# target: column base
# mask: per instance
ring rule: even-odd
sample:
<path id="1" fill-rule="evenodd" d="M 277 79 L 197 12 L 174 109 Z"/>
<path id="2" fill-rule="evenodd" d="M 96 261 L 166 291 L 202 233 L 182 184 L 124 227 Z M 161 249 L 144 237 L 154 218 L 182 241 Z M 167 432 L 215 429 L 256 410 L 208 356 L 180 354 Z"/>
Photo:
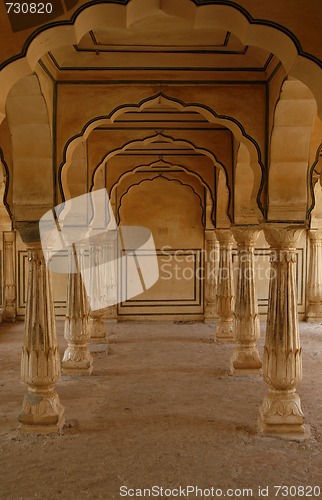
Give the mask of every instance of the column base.
<path id="1" fill-rule="evenodd" d="M 262 374 L 262 362 L 259 355 L 258 351 L 256 347 L 252 347 L 238 346 L 233 353 L 230 362 L 231 374 L 241 376 L 239 375 L 243 375 Z"/>
<path id="2" fill-rule="evenodd" d="M 309 303 L 307 307 L 306 314 L 306 322 L 318 322 L 316 323 L 322 322 L 322 304 L 320 303 Z"/>
<path id="3" fill-rule="evenodd" d="M 2 321 L 7 322 L 15 322 L 16 320 L 16 310 L 14 306 L 6 306 L 3 311 L 2 317 Z"/>
<path id="4" fill-rule="evenodd" d="M 104 319 L 112 323 L 116 323 L 118 322 L 117 315 L 117 308 L 115 305 L 107 307 L 104 311 L 103 314 Z"/>
<path id="5" fill-rule="evenodd" d="M 219 320 L 218 324 L 217 325 L 215 336 L 215 342 L 220 343 L 235 343 L 236 341 L 234 337 L 234 323 L 233 319 L 228 319 L 224 320 Z"/>
<path id="6" fill-rule="evenodd" d="M 57 392 L 53 389 L 45 391 L 34 390 L 29 387 L 24 398 L 22 410 L 18 417 L 18 421 L 20 422 L 19 431 L 26 433 L 41 433 L 45 434 L 52 433 L 60 433 L 65 422 L 64 416 L 64 408 L 61 404 Z"/>
<path id="7" fill-rule="evenodd" d="M 278 390 L 270 389 L 264 400 L 260 409 L 260 416 L 258 422 L 259 430 L 262 435 L 282 437 L 283 439 L 298 440 L 303 440 L 308 438 L 310 434 L 308 426 L 304 425 L 304 416 L 301 407 L 300 399 L 294 389 L 289 391 L 285 390 Z"/>
<path id="8" fill-rule="evenodd" d="M 90 375 L 93 370 L 93 359 L 88 349 L 87 345 L 83 346 L 75 345 L 69 345 L 65 351 L 61 366 L 62 366 L 62 373 L 66 374 L 77 375 Z"/>
<path id="9" fill-rule="evenodd" d="M 94 342 L 95 343 L 104 343 L 106 340 L 106 328 L 101 318 L 91 317 L 89 319 L 88 325 L 88 329 L 90 337 L 89 339 L 88 339 L 90 343 Z"/>
<path id="10" fill-rule="evenodd" d="M 207 322 L 213 322 L 218 319 L 218 315 L 215 309 L 215 305 L 207 305 L 205 308 L 204 317 L 204 321 Z"/>

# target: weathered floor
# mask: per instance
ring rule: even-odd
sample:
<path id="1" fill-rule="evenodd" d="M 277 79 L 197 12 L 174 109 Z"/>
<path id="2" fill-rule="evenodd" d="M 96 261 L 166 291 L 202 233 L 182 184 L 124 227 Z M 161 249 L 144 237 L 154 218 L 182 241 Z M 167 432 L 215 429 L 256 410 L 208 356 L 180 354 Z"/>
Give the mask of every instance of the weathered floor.
<path id="1" fill-rule="evenodd" d="M 109 356 L 102 352 L 94 353 L 94 371 L 92 376 L 78 378 L 64 375 L 56 386 L 65 409 L 67 425 L 61 436 L 18 435 L 16 417 L 20 410 L 25 387 L 20 381 L 20 355 L 23 332 L 23 323 L 8 326 L 0 325 L 0 499 L 118 499 L 120 485 L 139 488 L 155 485 L 166 487 L 193 485 L 206 488 L 244 488 L 253 488 L 253 498 L 258 498 L 258 486 L 269 486 L 269 498 L 276 498 L 273 485 L 322 485 L 322 325 L 301 323 L 302 342 L 304 355 L 304 378 L 298 390 L 307 422 L 311 427 L 312 437 L 303 443 L 258 437 L 256 425 L 259 407 L 267 388 L 259 376 L 233 377 L 229 375 L 229 359 L 234 346 L 213 344 L 213 326 L 200 324 L 113 324 Z M 64 346 L 61 321 L 58 325 L 61 351 Z M 190 494 L 189 498 L 204 498 Z M 259 345 L 262 352 L 263 339 Z"/>

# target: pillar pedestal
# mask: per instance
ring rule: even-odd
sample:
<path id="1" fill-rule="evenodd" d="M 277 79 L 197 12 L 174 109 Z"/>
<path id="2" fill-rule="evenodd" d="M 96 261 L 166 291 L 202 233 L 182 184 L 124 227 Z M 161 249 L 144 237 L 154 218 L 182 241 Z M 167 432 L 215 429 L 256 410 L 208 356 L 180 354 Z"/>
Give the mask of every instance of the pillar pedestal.
<path id="1" fill-rule="evenodd" d="M 254 248 L 259 232 L 258 228 L 254 228 L 235 228 L 233 231 L 234 237 L 237 243 L 238 253 L 238 271 L 235 306 L 235 338 L 237 345 L 231 358 L 231 373 L 235 375 L 261 374 L 262 363 L 256 346 L 256 342 L 260 336 L 260 326 L 255 282 L 254 265 Z"/>
<path id="2" fill-rule="evenodd" d="M 220 250 L 218 276 L 217 287 L 217 307 L 218 321 L 216 329 L 215 342 L 224 343 L 235 342 L 234 335 L 234 306 L 235 298 L 233 272 L 232 255 L 232 247 L 234 240 L 231 231 L 227 229 L 216 230 L 216 235 L 220 245 Z"/>
<path id="3" fill-rule="evenodd" d="M 44 258 L 40 243 L 28 243 L 28 281 L 25 326 L 24 344 L 22 349 L 21 370 L 22 379 L 28 386 L 27 392 L 24 398 L 22 410 L 18 417 L 20 424 L 19 430 L 24 432 L 45 433 L 60 432 L 64 424 L 64 410 L 54 386 L 60 377 L 60 360 L 57 342 L 55 324 L 53 299 L 52 295 L 51 280 Z"/>
<path id="4" fill-rule="evenodd" d="M 310 240 L 310 251 L 307 290 L 307 297 L 306 320 L 308 322 L 322 322 L 322 230 L 309 230 L 308 232 Z"/>
<path id="5" fill-rule="evenodd" d="M 297 305 L 296 280 L 296 243 L 303 229 L 290 226 L 278 225 L 264 227 L 265 236 L 271 248 L 271 274 L 269 292 L 268 315 L 263 364 L 263 373 L 265 382 L 269 385 L 269 390 L 260 409 L 259 426 L 261 434 L 272 435 L 290 439 L 301 440 L 308 437 L 308 430 L 304 423 L 304 418 L 299 397 L 296 392 L 296 387 L 302 377 L 302 352 L 300 344 Z"/>

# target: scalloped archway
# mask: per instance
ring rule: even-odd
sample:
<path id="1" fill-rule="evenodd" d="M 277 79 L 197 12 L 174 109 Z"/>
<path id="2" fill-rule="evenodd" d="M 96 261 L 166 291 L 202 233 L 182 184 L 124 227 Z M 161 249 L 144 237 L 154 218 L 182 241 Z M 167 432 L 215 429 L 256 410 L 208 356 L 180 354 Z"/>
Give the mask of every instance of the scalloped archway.
<path id="1" fill-rule="evenodd" d="M 70 21 L 64 21 L 40 28 L 32 35 L 23 51 L 14 61 L 10 60 L 4 63 L 0 75 L 0 86 L 2 90 L 0 98 L 0 121 L 5 115 L 5 105 L 8 93 L 13 85 L 21 78 L 33 72 L 38 61 L 44 54 L 55 48 L 78 43 L 84 35 L 93 29 L 101 27 L 123 28 L 142 19 L 161 12 L 171 17 L 183 19 L 193 29 L 200 29 L 208 27 L 224 29 L 233 33 L 246 45 L 252 45 L 269 51 L 277 56 L 284 66 L 288 74 L 300 80 L 308 86 L 314 95 L 318 105 L 319 114 L 322 119 L 322 81 L 321 62 L 309 54 L 304 53 L 298 40 L 290 31 L 283 27 L 264 20 L 254 20 L 248 12 L 238 5 L 221 2 L 203 4 L 197 3 L 192 0 L 154 0 L 147 3 L 140 0 L 132 0 L 125 4 L 101 3 L 77 10 Z"/>
<path id="2" fill-rule="evenodd" d="M 233 133 L 237 140 L 244 144 L 248 151 L 250 166 L 252 170 L 252 202 L 259 207 L 260 211 L 264 214 L 264 210 L 261 198 L 264 185 L 264 178 L 263 174 L 264 168 L 259 147 L 255 140 L 246 132 L 241 123 L 232 117 L 217 115 L 215 111 L 203 105 L 196 103 L 185 103 L 175 98 L 170 97 L 161 92 L 144 100 L 136 104 L 125 104 L 117 107 L 108 115 L 93 118 L 84 126 L 79 134 L 69 139 L 64 148 L 63 156 L 63 160 L 59 168 L 59 180 L 62 198 L 64 201 L 64 187 L 66 183 L 67 172 L 70 165 L 73 160 L 73 155 L 76 148 L 88 138 L 90 134 L 95 128 L 103 126 L 107 123 L 113 123 L 117 117 L 126 112 L 139 112 L 151 108 L 157 104 L 161 104 L 170 106 L 180 111 L 196 112 L 202 115 L 208 122 L 222 125 L 229 129 Z M 107 161 L 110 156 L 118 153 L 111 151 L 102 161 Z M 212 157 L 214 164 L 218 163 L 214 155 L 208 152 L 207 156 Z"/>

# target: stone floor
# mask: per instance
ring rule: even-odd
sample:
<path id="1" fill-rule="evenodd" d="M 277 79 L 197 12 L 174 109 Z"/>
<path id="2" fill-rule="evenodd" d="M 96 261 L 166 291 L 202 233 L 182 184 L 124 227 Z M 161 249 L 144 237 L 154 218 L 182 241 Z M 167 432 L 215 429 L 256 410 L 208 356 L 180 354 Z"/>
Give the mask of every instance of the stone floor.
<path id="1" fill-rule="evenodd" d="M 229 373 L 229 361 L 233 345 L 216 345 L 213 341 L 213 325 L 181 324 L 126 323 L 112 325 L 108 356 L 100 347 L 94 354 L 94 370 L 91 376 L 81 377 L 63 376 L 56 386 L 65 409 L 66 423 L 62 435 L 48 436 L 18 434 L 16 417 L 20 410 L 25 387 L 20 381 L 20 355 L 24 324 L 20 323 L 0 326 L 0 499 L 33 499 L 120 499 L 120 486 L 132 488 L 195 486 L 202 488 L 220 488 L 223 495 L 241 499 L 247 496 L 243 488 L 251 488 L 253 498 L 276 498 L 274 485 L 321 486 L 321 496 L 314 496 L 322 499 L 322 325 L 301 323 L 304 372 L 303 380 L 298 389 L 306 419 L 311 428 L 311 438 L 303 443 L 260 437 L 257 432 L 258 409 L 267 388 L 260 376 L 232 377 Z M 300 498 L 299 490 L 285 490 L 277 498 Z M 208 491 L 198 494 L 185 491 L 181 498 L 209 498 Z M 63 324 L 58 322 L 59 340 L 62 352 L 65 344 L 62 334 Z M 268 495 L 258 495 L 258 486 L 268 488 Z M 154 498 L 176 498 L 167 492 Z M 233 494 L 228 488 L 237 489 Z M 260 352 L 264 346 L 261 339 Z"/>

